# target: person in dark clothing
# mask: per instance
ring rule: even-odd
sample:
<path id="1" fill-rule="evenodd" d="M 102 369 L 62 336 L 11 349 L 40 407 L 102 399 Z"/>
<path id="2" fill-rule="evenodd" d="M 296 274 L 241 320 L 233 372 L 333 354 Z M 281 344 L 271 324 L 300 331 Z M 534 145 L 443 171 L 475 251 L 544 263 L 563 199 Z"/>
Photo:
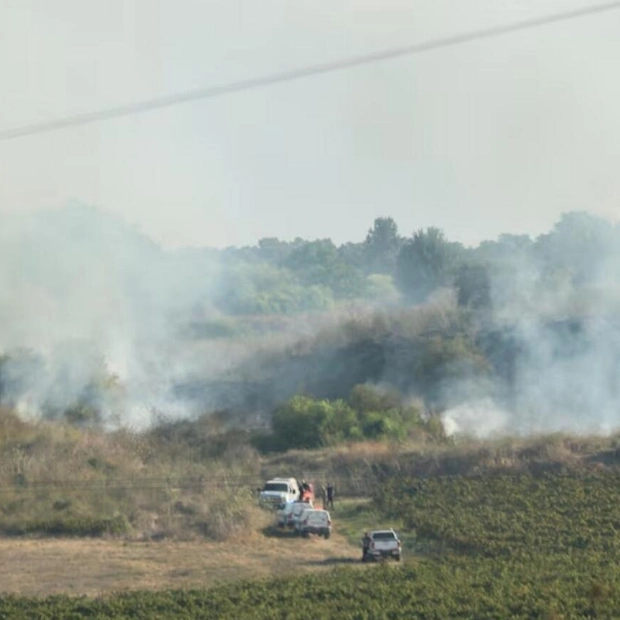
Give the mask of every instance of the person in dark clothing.
<path id="1" fill-rule="evenodd" d="M 331 482 L 327 485 L 326 489 L 327 499 L 327 506 L 333 509 L 334 507 L 334 496 L 335 490 L 334 486 Z"/>
<path id="2" fill-rule="evenodd" d="M 364 550 L 367 550 L 370 545 L 371 539 L 369 531 L 364 533 L 363 542 L 363 546 Z"/>
<path id="3" fill-rule="evenodd" d="M 365 532 L 362 540 L 363 548 L 362 561 L 365 562 L 367 561 L 368 557 L 367 555 L 371 540 L 371 537 L 369 532 Z"/>

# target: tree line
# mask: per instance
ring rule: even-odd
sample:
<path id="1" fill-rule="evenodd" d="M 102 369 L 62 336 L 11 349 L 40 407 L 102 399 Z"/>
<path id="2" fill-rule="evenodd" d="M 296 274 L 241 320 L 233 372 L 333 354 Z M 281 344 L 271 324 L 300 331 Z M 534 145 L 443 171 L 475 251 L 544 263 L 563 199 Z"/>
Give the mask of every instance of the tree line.
<path id="1" fill-rule="evenodd" d="M 396 222 L 390 217 L 377 218 L 362 242 L 350 242 L 337 246 L 331 239 L 282 241 L 276 238 L 263 238 L 254 246 L 221 250 L 220 257 L 223 266 L 216 304 L 225 313 L 234 315 L 255 314 L 291 314 L 302 311 L 325 310 L 340 302 L 355 300 L 386 303 L 422 303 L 437 289 L 452 288 L 457 292 L 459 305 L 480 309 L 489 308 L 493 301 L 506 305 L 513 301 L 515 290 L 531 285 L 545 291 L 579 287 L 598 282 L 605 277 L 606 266 L 620 263 L 620 227 L 607 220 L 584 212 L 571 212 L 563 215 L 550 231 L 535 238 L 526 235 L 504 234 L 497 239 L 484 241 L 474 248 L 447 239 L 443 231 L 435 227 L 417 230 L 409 236 L 401 235 Z"/>

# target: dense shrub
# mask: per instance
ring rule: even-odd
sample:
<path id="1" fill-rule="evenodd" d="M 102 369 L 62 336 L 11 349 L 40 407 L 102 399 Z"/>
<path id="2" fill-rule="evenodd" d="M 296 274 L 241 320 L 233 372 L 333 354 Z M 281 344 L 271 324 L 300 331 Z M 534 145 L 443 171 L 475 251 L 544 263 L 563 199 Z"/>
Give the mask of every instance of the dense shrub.
<path id="1" fill-rule="evenodd" d="M 390 439 L 403 440 L 413 428 L 423 428 L 426 424 L 419 409 L 414 406 L 402 406 L 398 393 L 390 390 L 381 390 L 365 385 L 359 385 L 353 389 L 347 402 L 340 400 L 320 400 L 305 396 L 295 396 L 275 411 L 272 418 L 273 433 L 270 440 L 262 436 L 262 445 L 278 450 L 301 448 L 308 449 L 337 444 L 346 441 L 357 441 L 365 439 Z"/>
<path id="2" fill-rule="evenodd" d="M 300 448 L 314 448 L 335 443 L 348 439 L 362 437 L 354 411 L 343 401 L 339 400 L 331 402 L 327 400 L 318 400 L 305 396 L 295 396 L 273 413 L 272 423 L 275 445 L 281 449 Z"/>

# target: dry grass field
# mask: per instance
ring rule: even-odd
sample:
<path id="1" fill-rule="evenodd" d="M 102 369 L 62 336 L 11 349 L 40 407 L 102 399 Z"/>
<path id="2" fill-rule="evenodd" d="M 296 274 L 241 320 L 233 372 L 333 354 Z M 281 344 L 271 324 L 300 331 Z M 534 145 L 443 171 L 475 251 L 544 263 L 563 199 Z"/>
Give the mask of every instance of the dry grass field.
<path id="1" fill-rule="evenodd" d="M 267 536 L 257 532 L 245 538 L 223 542 L 175 542 L 171 541 L 149 542 L 132 542 L 98 539 L 0 539 L 0 594 L 10 593 L 25 596 L 45 596 L 54 594 L 95 595 L 128 590 L 178 588 L 203 588 L 226 582 L 247 578 L 258 578 L 314 571 L 340 564 L 350 564 L 358 561 L 359 551 L 337 533 L 328 540 L 317 538 L 304 539 L 285 536 Z"/>

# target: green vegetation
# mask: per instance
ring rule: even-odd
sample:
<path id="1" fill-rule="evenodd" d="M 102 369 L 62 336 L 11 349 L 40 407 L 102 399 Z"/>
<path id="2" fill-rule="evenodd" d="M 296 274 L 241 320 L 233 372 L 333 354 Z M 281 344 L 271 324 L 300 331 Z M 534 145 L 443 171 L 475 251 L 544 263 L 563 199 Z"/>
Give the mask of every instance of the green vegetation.
<path id="1" fill-rule="evenodd" d="M 620 607 L 620 567 L 616 561 L 620 542 L 620 477 L 617 473 L 576 471 L 543 475 L 519 474 L 476 477 L 439 477 L 425 480 L 402 478 L 385 483 L 371 504 L 349 503 L 337 517 L 361 526 L 365 515 L 370 520 L 365 527 L 376 525 L 374 519 L 398 519 L 406 533 L 433 544 L 433 552 L 422 557 L 412 557 L 411 546 L 404 566 L 386 565 L 341 568 L 322 574 L 234 584 L 204 591 L 139 592 L 95 599 L 56 597 L 40 600 L 12 597 L 0 598 L 0 616 L 10 618 L 27 617 L 174 618 L 307 618 L 310 609 L 312 618 L 473 618 L 478 619 L 519 618 L 526 619 L 613 618 Z"/>
<path id="2" fill-rule="evenodd" d="M 336 483 L 335 531 L 355 543 L 365 528 L 397 526 L 408 554 L 404 566 L 344 567 L 332 573 L 218 587 L 210 591 L 135 593 L 95 599 L 52 598 L 40 601 L 0 597 L 0 617 L 317 618 L 617 618 L 620 607 L 620 454 L 618 437 L 578 439 L 560 435 L 486 442 L 447 437 L 439 413 L 485 396 L 516 417 L 537 417 L 543 428 L 557 428 L 555 415 L 576 425 L 589 416 L 607 427 L 616 420 L 620 297 L 616 280 L 620 227 L 584 213 L 566 214 L 548 234 L 537 237 L 506 235 L 467 249 L 432 227 L 402 237 L 392 218 L 377 218 L 363 241 L 338 246 L 329 239 L 283 241 L 267 237 L 251 247 L 192 251 L 171 256 L 150 246 L 138 262 L 158 264 L 154 274 L 194 273 L 160 294 L 175 298 L 155 319 L 145 310 L 155 298 L 136 283 L 158 278 L 120 269 L 139 299 L 135 309 L 146 331 L 134 336 L 154 377 L 170 378 L 170 398 L 204 414 L 192 419 L 166 421 L 145 432 L 112 431 L 132 397 L 131 376 L 125 386 L 91 342 L 60 342 L 46 353 L 17 349 L 0 353 L 0 536 L 117 537 L 127 540 L 245 541 L 267 526 L 271 517 L 256 506 L 256 487 L 269 476 L 282 475 Z M 43 421 L 29 421 L 15 412 L 36 411 Z M 122 335 L 138 321 L 130 311 Z M 62 297 L 74 278 L 62 277 Z M 174 372 L 158 374 L 158 365 L 170 365 Z"/>
<path id="3" fill-rule="evenodd" d="M 218 299 L 218 303 L 229 315 L 283 315 L 294 314 L 304 311 L 320 311 L 329 309 L 333 305 L 334 295 L 332 289 L 317 278 L 312 281 L 305 282 L 296 277 L 294 270 L 261 262 L 257 263 L 242 262 L 229 265 L 224 271 Z"/>
<path id="4" fill-rule="evenodd" d="M 275 618 L 304 619 L 311 613 L 313 618 L 342 618 L 346 620 L 405 619 L 411 618 L 445 620 L 449 618 L 492 620 L 503 618 L 538 619 L 613 618 L 620 607 L 619 585 L 620 577 L 617 567 L 613 565 L 602 567 L 595 563 L 579 567 L 570 563 L 559 565 L 554 561 L 541 563 L 533 567 L 513 562 L 498 563 L 484 558 L 471 560 L 454 555 L 435 561 L 424 560 L 399 567 L 381 566 L 364 569 L 341 569 L 325 574 L 257 582 L 245 582 L 205 591 L 138 592 L 100 599 L 71 598 L 62 596 L 40 600 L 11 597 L 0 598 L 0 615 L 5 618 L 74 618 L 91 617 L 115 619 L 126 618 L 228 619 L 271 620 Z"/>
<path id="5" fill-rule="evenodd" d="M 558 574 L 559 567 L 553 563 L 543 563 L 532 571 L 520 564 L 509 563 L 501 566 L 485 559 L 467 561 L 458 557 L 447 557 L 438 561 L 425 560 L 397 568 L 379 566 L 361 570 L 338 570 L 328 574 L 260 582 L 241 583 L 208 591 L 179 591 L 125 594 L 103 599 L 76 599 L 57 597 L 41 600 L 8 597 L 0 600 L 0 614 L 6 618 L 92 617 L 103 618 L 203 618 L 264 620 L 276 618 L 306 619 L 310 609 L 313 618 L 375 619 L 412 618 L 444 620 L 448 618 L 470 618 L 489 620 L 505 618 L 613 618 L 620 602 L 617 592 L 618 570 L 613 566 L 605 569 L 595 566 L 584 567 L 593 571 L 584 582 L 579 579 L 579 571 L 569 572 L 570 578 Z"/>
<path id="6" fill-rule="evenodd" d="M 339 491 L 333 516 L 336 531 L 356 543 L 366 528 L 395 526 L 406 544 L 404 565 L 350 566 L 351 556 L 341 558 L 343 566 L 325 573 L 227 585 L 204 591 L 139 592 L 92 598 L 55 597 L 40 599 L 0 596 L 0 617 L 199 618 L 294 618 L 311 617 L 376 618 L 612 618 L 620 605 L 620 570 L 616 561 L 620 547 L 620 486 L 618 438 L 575 439 L 567 436 L 449 444 L 420 435 L 401 442 L 349 442 L 313 451 L 294 451 L 262 458 L 250 447 L 251 435 L 227 429 L 225 415 L 165 424 L 142 434 L 100 432 L 57 423 L 27 423 L 5 409 L 0 416 L 0 484 L 4 490 L 0 516 L 0 530 L 4 535 L 111 536 L 152 540 L 157 538 L 228 540 L 265 527 L 270 515 L 257 510 L 251 488 L 269 475 L 294 473 L 318 482 L 328 475 Z M 348 416 L 357 424 L 373 411 L 406 411 L 396 393 L 358 385 L 344 402 L 303 401 L 310 412 L 348 407 Z"/>
<path id="7" fill-rule="evenodd" d="M 272 435 L 262 438 L 260 444 L 280 450 L 297 449 L 309 449 L 347 442 L 373 439 L 405 440 L 408 434 L 416 431 L 420 433 L 444 433 L 442 428 L 423 418 L 421 410 L 413 405 L 404 405 L 396 391 L 382 391 L 367 385 L 358 385 L 351 391 L 348 402 L 339 399 L 334 401 L 314 399 L 306 396 L 295 396 L 275 411 L 272 417 Z"/>
<path id="8" fill-rule="evenodd" d="M 620 228 L 603 219 L 579 212 L 564 215 L 550 232 L 535 239 L 507 234 L 469 249 L 448 239 L 435 227 L 402 235 L 392 218 L 377 218 L 363 240 L 338 246 L 329 239 L 284 241 L 266 237 L 253 246 L 215 250 L 204 248 L 168 255 L 150 246 L 145 256 L 175 279 L 170 307 L 156 323 L 159 329 L 144 336 L 144 347 L 158 349 L 152 359 L 175 358 L 165 382 L 170 391 L 152 402 L 180 402 L 194 413 L 229 409 L 230 417 L 242 426 L 251 417 L 268 425 L 271 412 L 279 425 L 287 408 L 303 409 L 319 428 L 299 440 L 284 442 L 282 433 L 276 432 L 277 449 L 329 445 L 342 441 L 384 437 L 403 440 L 416 425 L 382 411 L 350 413 L 349 393 L 358 384 L 388 385 L 404 397 L 418 400 L 421 417 L 484 398 L 493 399 L 499 409 L 520 414 L 544 408 L 543 395 L 533 389 L 529 371 L 536 377 L 558 367 L 567 386 L 596 366 L 589 355 L 617 364 L 619 294 L 613 275 L 618 253 Z M 118 423 L 135 399 L 130 355 L 107 351 L 108 359 L 90 342 L 77 339 L 42 352 L 17 349 L 0 352 L 0 404 L 86 428 Z M 601 381 L 576 400 L 562 382 L 550 375 L 546 383 L 556 387 L 550 404 L 578 426 L 585 409 L 591 415 L 616 408 L 617 392 L 598 372 L 586 382 Z M 312 404 L 289 401 L 299 395 L 312 399 Z M 558 428 L 556 423 L 541 419 L 541 428 Z M 192 273 L 189 283 L 173 274 Z M 596 422 L 608 424 L 605 413 Z"/>
<path id="9" fill-rule="evenodd" d="M 370 496 L 388 478 L 406 475 L 429 478 L 449 474 L 532 472 L 581 469 L 589 463 L 618 463 L 618 438 L 576 439 L 566 436 L 487 442 L 446 440 L 435 418 L 425 418 L 415 405 L 403 405 L 395 392 L 357 385 L 345 403 L 298 397 L 289 403 L 292 427 L 287 442 L 312 441 L 319 447 L 313 450 L 301 449 L 261 454 L 255 447 L 259 438 L 273 448 L 274 437 L 230 427 L 226 413 L 207 415 L 192 421 L 166 422 L 144 433 L 112 432 L 76 427 L 58 422 L 26 422 L 9 410 L 0 410 L 0 486 L 3 490 L 0 508 L 0 535 L 120 536 L 131 539 L 226 539 L 245 533 L 251 524 L 262 523 L 267 516 L 256 508 L 255 490 L 267 477 L 292 475 L 319 483 L 330 480 L 336 484 L 339 498 Z M 341 434 L 355 428 L 376 439 L 342 440 Z M 406 515 L 400 515 L 398 523 L 404 523 Z M 403 496 L 397 488 L 392 496 Z"/>
<path id="10" fill-rule="evenodd" d="M 409 478 L 388 480 L 376 489 L 375 504 L 384 513 L 401 519 L 406 529 L 414 530 L 419 538 L 436 542 L 452 551 L 487 557 L 509 557 L 524 560 L 529 557 L 534 561 L 540 556 L 548 558 L 557 553 L 557 561 L 568 555 L 574 563 L 582 556 L 584 561 L 598 558 L 602 563 L 611 562 L 620 549 L 620 473 L 599 474 L 573 471 L 564 473 L 548 473 L 538 476 L 530 474 L 491 474 L 475 477 L 458 476 L 431 478 L 423 480 Z"/>
<path id="11" fill-rule="evenodd" d="M 408 236 L 402 236 L 395 221 L 388 217 L 377 218 L 364 240 L 336 246 L 330 239 L 282 241 L 274 238 L 262 238 L 256 246 L 226 249 L 218 255 L 224 265 L 216 303 L 219 310 L 227 314 L 289 314 L 327 309 L 352 300 L 373 300 L 382 305 L 396 302 L 399 296 L 384 293 L 395 288 L 407 301 L 422 302 L 439 288 L 454 289 L 458 294 L 459 304 L 477 312 L 488 310 L 492 300 L 497 312 L 533 310 L 554 299 L 553 308 L 558 315 L 575 312 L 576 308 L 571 306 L 585 288 L 598 284 L 604 273 L 605 261 L 616 256 L 619 229 L 607 220 L 582 212 L 571 212 L 563 215 L 551 231 L 532 240 L 528 235 L 501 235 L 496 241 L 483 241 L 477 248 L 467 248 L 446 238 L 442 230 L 434 227 L 414 231 Z M 376 280 L 367 277 L 379 275 L 385 278 L 378 287 Z M 497 286 L 491 300 L 491 281 Z M 566 295 L 571 289 L 576 295 Z"/>
<path id="12" fill-rule="evenodd" d="M 225 260 L 217 306 L 222 312 L 235 315 L 260 313 L 296 314 L 301 312 L 326 309 L 347 301 L 373 299 L 381 305 L 395 302 L 398 297 L 381 294 L 395 286 L 405 299 L 421 303 L 440 287 L 457 290 L 460 304 L 476 311 L 488 310 L 491 301 L 490 282 L 500 283 L 493 300 L 497 310 L 535 308 L 552 297 L 565 306 L 560 312 L 576 310 L 565 305 L 571 301 L 566 297 L 567 287 L 577 292 L 602 278 L 604 262 L 615 255 L 620 230 L 607 220 L 581 212 L 565 213 L 550 232 L 533 239 L 526 235 L 502 235 L 495 241 L 483 241 L 477 248 L 467 248 L 446 238 L 442 230 L 434 227 L 414 231 L 408 236 L 402 236 L 395 221 L 388 217 L 377 217 L 364 240 L 336 246 L 330 239 L 281 241 L 275 238 L 262 238 L 256 246 L 228 249 L 221 252 L 220 258 Z M 377 275 L 386 278 L 381 287 L 367 277 Z M 535 277 L 527 282 L 522 277 L 527 272 Z"/>
<path id="13" fill-rule="evenodd" d="M 21 536 L 35 534 L 40 534 L 50 536 L 85 537 L 116 536 L 129 534 L 131 530 L 130 525 L 124 515 L 118 515 L 111 517 L 98 517 L 91 515 L 81 516 L 70 512 L 63 516 L 57 512 L 69 508 L 71 502 L 65 499 L 54 501 L 52 508 L 56 513 L 49 516 L 36 519 L 24 519 L 21 515 L 13 519 L 6 519 L 2 524 L 2 534 L 9 536 Z"/>

